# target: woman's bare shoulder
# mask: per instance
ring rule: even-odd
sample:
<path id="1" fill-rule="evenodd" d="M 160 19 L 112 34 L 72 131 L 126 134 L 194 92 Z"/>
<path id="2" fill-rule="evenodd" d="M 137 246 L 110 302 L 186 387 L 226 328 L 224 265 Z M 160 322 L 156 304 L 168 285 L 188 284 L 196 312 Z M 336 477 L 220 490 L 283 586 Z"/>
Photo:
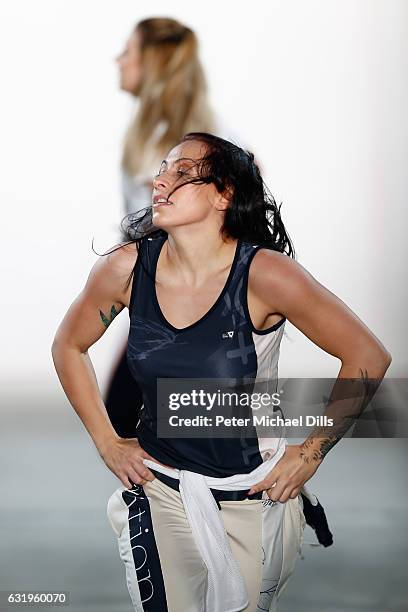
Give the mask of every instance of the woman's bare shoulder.
<path id="1" fill-rule="evenodd" d="M 124 274 L 130 274 L 136 263 L 138 254 L 137 248 L 135 242 L 131 242 L 127 243 L 122 243 L 114 245 L 100 256 L 99 263 L 104 269 L 112 274 L 121 276 Z"/>
<path id="2" fill-rule="evenodd" d="M 286 279 L 288 274 L 293 275 L 307 273 L 304 267 L 291 257 L 284 253 L 268 248 L 261 248 L 256 252 L 250 267 L 251 272 L 251 276 L 255 280 L 261 280 L 267 276 L 270 280 L 273 276 L 277 281 L 279 278 Z"/>
<path id="3" fill-rule="evenodd" d="M 262 248 L 256 252 L 250 267 L 249 276 L 249 281 L 252 291 L 259 296 L 296 293 L 298 297 L 303 293 L 308 291 L 311 285 L 315 286 L 319 285 L 318 281 L 297 261 L 284 253 L 267 248 Z"/>
<path id="4" fill-rule="evenodd" d="M 110 295 L 112 299 L 127 305 L 129 297 L 129 280 L 131 273 L 135 266 L 138 254 L 135 242 L 114 245 L 101 254 L 93 266 L 88 278 L 86 285 L 86 289 L 94 295 Z"/>

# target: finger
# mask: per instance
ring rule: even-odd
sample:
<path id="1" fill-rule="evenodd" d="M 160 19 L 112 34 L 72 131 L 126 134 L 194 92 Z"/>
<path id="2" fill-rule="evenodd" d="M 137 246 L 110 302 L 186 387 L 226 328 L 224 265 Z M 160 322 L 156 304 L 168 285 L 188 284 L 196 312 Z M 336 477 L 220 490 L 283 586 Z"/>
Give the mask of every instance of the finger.
<path id="1" fill-rule="evenodd" d="M 276 484 L 274 487 L 272 487 L 267 490 L 267 494 L 270 499 L 274 501 L 280 501 L 281 499 L 282 494 L 284 490 L 284 486 Z"/>
<path id="2" fill-rule="evenodd" d="M 248 492 L 248 495 L 251 495 L 262 490 L 265 490 L 268 486 L 266 482 L 267 481 L 262 481 L 252 486 Z"/>
<path id="3" fill-rule="evenodd" d="M 292 499 L 296 499 L 300 493 L 300 489 L 299 487 L 295 487 L 297 488 L 293 489 L 290 495 L 291 500 Z"/>
<path id="4" fill-rule="evenodd" d="M 265 490 L 271 487 L 276 486 L 277 482 L 273 480 L 268 477 L 268 479 L 264 479 L 264 480 L 251 487 L 250 492 L 249 490 L 248 495 L 252 495 L 254 493 Z"/>
<path id="5" fill-rule="evenodd" d="M 291 493 L 293 489 L 293 485 L 292 485 L 284 488 L 277 500 L 278 501 L 281 503 L 286 503 L 290 497 Z"/>
<path id="6" fill-rule="evenodd" d="M 128 476 L 134 483 L 138 485 L 142 485 L 146 483 L 146 479 L 135 469 L 131 466 L 129 466 L 128 472 Z"/>
<path id="7" fill-rule="evenodd" d="M 138 462 L 138 464 L 134 466 L 138 473 L 147 480 L 154 480 L 155 476 L 151 470 L 145 466 L 145 465 L 142 460 L 141 462 Z"/>
<path id="8" fill-rule="evenodd" d="M 139 472 L 143 478 L 147 480 L 148 481 L 153 481 L 155 478 L 154 474 L 148 469 L 142 470 L 144 471 Z"/>
<path id="9" fill-rule="evenodd" d="M 293 500 L 292 493 L 293 489 L 293 485 L 288 487 L 284 490 L 284 491 L 281 497 L 281 501 L 282 503 L 286 503 L 288 500 L 292 498 Z"/>
<path id="10" fill-rule="evenodd" d="M 299 486 L 293 487 L 295 488 L 289 486 L 288 489 L 289 492 L 288 499 L 295 499 L 299 496 L 300 492 L 301 486 L 297 485 Z"/>
<path id="11" fill-rule="evenodd" d="M 133 482 L 129 479 L 127 475 L 120 476 L 120 478 L 123 485 L 128 489 L 132 489 L 133 487 Z"/>
<path id="12" fill-rule="evenodd" d="M 271 500 L 275 502 L 278 501 L 274 498 L 273 491 L 274 490 L 268 489 L 264 492 L 266 492 L 267 497 Z"/>
<path id="13" fill-rule="evenodd" d="M 153 473 L 146 467 L 142 459 L 138 456 L 136 458 L 132 459 L 133 463 L 130 467 L 135 470 L 138 474 L 138 475 L 146 480 L 150 480 L 151 481 L 155 479 L 155 477 Z"/>

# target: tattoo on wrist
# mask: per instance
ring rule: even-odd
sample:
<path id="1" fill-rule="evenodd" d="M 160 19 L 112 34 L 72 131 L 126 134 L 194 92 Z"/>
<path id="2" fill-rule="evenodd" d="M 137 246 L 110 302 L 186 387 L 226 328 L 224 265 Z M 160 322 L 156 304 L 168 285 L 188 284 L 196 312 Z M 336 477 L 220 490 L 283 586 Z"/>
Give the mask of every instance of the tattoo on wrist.
<path id="1" fill-rule="evenodd" d="M 335 435 L 331 435 L 326 438 L 322 438 L 318 440 L 319 447 L 317 449 L 315 446 L 315 439 L 308 439 L 303 443 L 301 447 L 302 449 L 300 455 L 301 459 L 306 463 L 309 464 L 313 462 L 322 461 L 324 457 L 329 451 L 341 438 Z"/>
<path id="2" fill-rule="evenodd" d="M 102 321 L 106 328 L 107 328 L 120 311 L 116 310 L 115 306 L 113 305 L 112 305 L 109 316 L 106 316 L 100 309 L 99 312 Z"/>

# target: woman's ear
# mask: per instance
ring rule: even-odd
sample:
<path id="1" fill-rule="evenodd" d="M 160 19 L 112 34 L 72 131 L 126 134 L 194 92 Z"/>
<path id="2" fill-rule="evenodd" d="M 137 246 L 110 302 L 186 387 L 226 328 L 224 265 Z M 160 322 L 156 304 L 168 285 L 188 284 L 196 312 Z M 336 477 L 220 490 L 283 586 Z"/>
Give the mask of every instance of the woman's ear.
<path id="1" fill-rule="evenodd" d="M 226 187 L 223 193 L 219 193 L 218 195 L 218 199 L 216 205 L 217 210 L 226 210 L 230 205 L 233 195 L 233 188 L 231 187 Z"/>

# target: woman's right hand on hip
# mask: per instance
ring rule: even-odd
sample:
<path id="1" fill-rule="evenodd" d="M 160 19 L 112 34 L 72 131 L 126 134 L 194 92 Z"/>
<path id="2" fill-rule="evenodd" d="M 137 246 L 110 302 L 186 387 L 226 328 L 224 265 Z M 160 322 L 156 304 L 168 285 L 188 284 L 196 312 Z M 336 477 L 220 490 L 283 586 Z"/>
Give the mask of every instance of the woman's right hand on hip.
<path id="1" fill-rule="evenodd" d="M 104 452 L 101 456 L 107 466 L 122 482 L 124 486 L 130 489 L 136 484 L 142 485 L 149 481 L 154 480 L 155 476 L 143 463 L 143 459 L 149 459 L 153 461 L 158 461 L 142 449 L 137 438 L 115 438 L 109 445 L 104 448 Z"/>

